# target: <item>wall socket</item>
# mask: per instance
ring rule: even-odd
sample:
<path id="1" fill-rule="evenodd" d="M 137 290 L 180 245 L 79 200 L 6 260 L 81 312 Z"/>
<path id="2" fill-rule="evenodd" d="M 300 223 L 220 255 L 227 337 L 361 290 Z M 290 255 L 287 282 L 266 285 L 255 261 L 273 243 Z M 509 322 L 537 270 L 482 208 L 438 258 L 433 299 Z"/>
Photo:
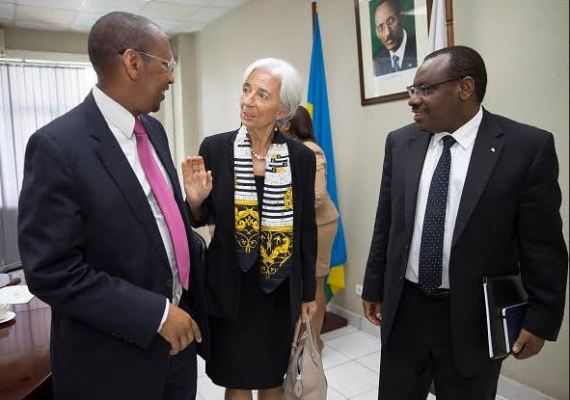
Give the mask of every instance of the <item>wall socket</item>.
<path id="1" fill-rule="evenodd" d="M 356 295 L 360 296 L 362 295 L 363 287 L 361 284 L 356 284 L 354 289 L 356 294 Z"/>

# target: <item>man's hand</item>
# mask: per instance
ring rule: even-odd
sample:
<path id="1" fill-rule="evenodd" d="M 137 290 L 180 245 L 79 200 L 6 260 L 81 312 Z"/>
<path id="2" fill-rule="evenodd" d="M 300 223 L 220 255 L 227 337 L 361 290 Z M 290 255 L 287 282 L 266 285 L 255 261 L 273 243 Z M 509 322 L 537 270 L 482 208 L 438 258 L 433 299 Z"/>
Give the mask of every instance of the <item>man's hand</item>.
<path id="1" fill-rule="evenodd" d="M 199 207 L 208 196 L 212 189 L 212 176 L 211 171 L 206 171 L 204 161 L 201 156 L 195 156 L 191 157 L 188 157 L 181 163 L 184 187 L 188 202 L 194 213 L 194 208 Z"/>
<path id="2" fill-rule="evenodd" d="M 317 304 L 316 300 L 311 302 L 306 302 L 302 303 L 302 309 L 301 307 L 302 315 L 302 321 L 305 322 L 312 321 L 313 318 L 317 311 Z"/>
<path id="3" fill-rule="evenodd" d="M 382 303 L 378 302 L 371 302 L 363 299 L 363 305 L 364 315 L 367 320 L 371 323 L 376 326 L 380 326 L 382 318 L 381 313 L 382 307 Z"/>
<path id="4" fill-rule="evenodd" d="M 539 337 L 524 329 L 522 329 L 518 337 L 513 346 L 513 353 L 514 357 L 520 360 L 526 359 L 536 355 L 540 352 L 544 345 L 545 340 Z"/>
<path id="5" fill-rule="evenodd" d="M 170 303 L 167 318 L 159 333 L 164 339 L 170 343 L 171 347 L 170 355 L 174 355 L 183 350 L 195 340 L 201 344 L 202 338 L 200 330 L 197 324 L 190 315 L 180 308 Z"/>

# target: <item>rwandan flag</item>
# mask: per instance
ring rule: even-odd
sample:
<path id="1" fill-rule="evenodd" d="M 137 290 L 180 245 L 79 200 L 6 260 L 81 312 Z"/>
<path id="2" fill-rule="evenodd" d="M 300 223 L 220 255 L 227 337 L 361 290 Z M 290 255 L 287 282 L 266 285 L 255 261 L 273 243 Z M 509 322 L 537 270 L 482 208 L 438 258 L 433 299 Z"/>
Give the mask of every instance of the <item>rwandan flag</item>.
<path id="1" fill-rule="evenodd" d="M 316 2 L 313 2 L 313 44 L 309 83 L 307 108 L 312 115 L 314 131 L 317 142 L 323 150 L 327 160 L 327 189 L 330 196 L 339 211 L 336 183 L 335 166 L 329 112 L 327 88 L 318 16 L 316 9 Z M 328 301 L 336 294 L 345 288 L 344 266 L 347 259 L 346 249 L 343 230 L 342 219 L 339 218 L 338 232 L 333 244 L 331 259 L 331 269 L 327 280 L 326 291 Z"/>

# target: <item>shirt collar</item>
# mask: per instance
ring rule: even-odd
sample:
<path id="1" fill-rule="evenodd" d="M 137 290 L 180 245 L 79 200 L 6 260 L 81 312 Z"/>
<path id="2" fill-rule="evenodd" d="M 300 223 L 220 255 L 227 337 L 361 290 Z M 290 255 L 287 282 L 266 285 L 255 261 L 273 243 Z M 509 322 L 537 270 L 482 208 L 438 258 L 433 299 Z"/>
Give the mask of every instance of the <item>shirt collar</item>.
<path id="1" fill-rule="evenodd" d="M 479 110 L 475 116 L 470 120 L 454 132 L 452 136 L 461 147 L 465 149 L 472 147 L 475 141 L 483 116 L 483 110 L 481 106 L 480 106 Z M 443 137 L 450 134 L 447 132 L 442 132 L 434 134 L 434 143 L 438 143 Z"/>
<path id="2" fill-rule="evenodd" d="M 407 33 L 405 29 L 403 29 L 403 36 L 401 44 L 398 49 L 394 52 L 390 51 L 390 55 L 392 59 L 394 55 L 398 55 L 398 63 L 399 63 L 401 67 L 403 64 L 403 60 L 407 43 Z"/>
<path id="3" fill-rule="evenodd" d="M 97 105 L 108 125 L 114 127 L 126 137 L 128 138 L 132 138 L 134 133 L 135 117 L 125 108 L 105 93 L 99 88 L 95 86 L 92 91 L 94 99 Z"/>

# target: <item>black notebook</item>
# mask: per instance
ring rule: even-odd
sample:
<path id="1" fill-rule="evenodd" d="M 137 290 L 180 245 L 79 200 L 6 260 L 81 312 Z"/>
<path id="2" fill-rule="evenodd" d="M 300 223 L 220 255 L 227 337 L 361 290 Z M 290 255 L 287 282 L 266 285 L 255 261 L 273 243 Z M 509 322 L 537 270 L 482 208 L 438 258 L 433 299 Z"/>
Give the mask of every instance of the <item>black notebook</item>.
<path id="1" fill-rule="evenodd" d="M 485 303 L 489 353 L 489 357 L 493 359 L 502 359 L 507 357 L 512 351 L 512 347 L 522 327 L 527 299 L 527 295 L 523 287 L 520 276 L 516 275 L 503 275 L 505 276 L 485 277 L 483 284 Z"/>

